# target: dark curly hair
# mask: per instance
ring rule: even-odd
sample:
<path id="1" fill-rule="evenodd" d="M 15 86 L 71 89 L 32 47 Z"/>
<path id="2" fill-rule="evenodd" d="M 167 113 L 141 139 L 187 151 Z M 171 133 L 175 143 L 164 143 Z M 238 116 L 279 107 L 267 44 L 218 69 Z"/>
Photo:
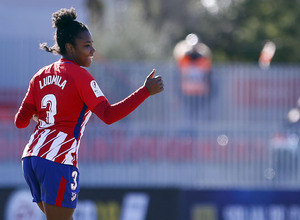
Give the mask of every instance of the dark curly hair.
<path id="1" fill-rule="evenodd" d="M 84 24 L 80 22 L 75 20 L 77 18 L 77 14 L 75 9 L 73 8 L 67 9 L 63 8 L 52 14 L 52 21 L 53 27 L 57 29 L 54 36 L 55 43 L 52 47 L 48 47 L 46 42 L 41 44 L 40 43 L 40 48 L 48 52 L 56 54 L 65 55 L 66 51 L 66 50 L 65 46 L 67 42 L 75 46 L 75 39 L 81 31 L 88 31 L 88 27 Z"/>

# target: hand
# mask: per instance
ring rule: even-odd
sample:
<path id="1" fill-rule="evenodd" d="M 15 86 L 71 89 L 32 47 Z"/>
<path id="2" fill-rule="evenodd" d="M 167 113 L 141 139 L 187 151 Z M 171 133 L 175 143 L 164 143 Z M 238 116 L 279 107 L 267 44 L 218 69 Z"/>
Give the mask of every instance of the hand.
<path id="1" fill-rule="evenodd" d="M 39 122 L 38 117 L 35 113 L 32 118 L 34 121 L 38 123 Z"/>
<path id="2" fill-rule="evenodd" d="M 150 95 L 153 95 L 162 92 L 164 90 L 164 86 L 163 81 L 161 76 L 154 76 L 156 72 L 156 71 L 154 68 L 153 70 L 147 77 L 145 81 L 144 85 L 147 89 Z"/>

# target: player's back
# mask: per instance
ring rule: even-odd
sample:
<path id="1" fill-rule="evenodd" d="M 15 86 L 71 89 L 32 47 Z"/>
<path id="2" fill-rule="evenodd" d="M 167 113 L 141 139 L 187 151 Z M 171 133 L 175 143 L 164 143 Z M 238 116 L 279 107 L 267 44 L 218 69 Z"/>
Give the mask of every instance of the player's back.
<path id="1" fill-rule="evenodd" d="M 39 127 L 40 129 L 52 127 L 64 131 L 67 129 L 74 129 L 82 112 L 87 110 L 85 105 L 79 94 L 78 88 L 78 84 L 87 71 L 76 64 L 66 61 L 58 61 L 42 69 L 35 75 L 33 84 L 34 90 L 34 98 L 40 123 Z"/>
<path id="2" fill-rule="evenodd" d="M 22 157 L 32 156 L 36 156 L 60 163 L 77 166 L 77 154 L 81 137 L 85 128 L 85 126 L 91 114 L 90 110 L 85 103 L 83 97 L 85 93 L 85 85 L 90 82 L 93 77 L 84 69 L 75 63 L 63 59 L 43 68 L 39 72 L 35 74 L 30 83 L 28 94 L 28 101 L 36 103 L 35 104 L 39 120 L 36 130 L 30 139 L 24 150 Z"/>

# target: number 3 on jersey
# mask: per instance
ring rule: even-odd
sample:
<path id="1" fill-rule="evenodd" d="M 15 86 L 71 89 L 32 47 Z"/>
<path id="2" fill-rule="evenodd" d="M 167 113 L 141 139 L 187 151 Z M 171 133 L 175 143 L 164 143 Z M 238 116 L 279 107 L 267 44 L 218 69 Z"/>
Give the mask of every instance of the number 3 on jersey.
<path id="1" fill-rule="evenodd" d="M 41 108 L 44 109 L 49 109 L 45 112 L 47 113 L 46 121 L 39 119 L 40 123 L 40 128 L 46 128 L 51 126 L 54 125 L 55 121 L 54 115 L 55 116 L 57 112 L 57 103 L 55 95 L 51 94 L 48 94 L 44 96 L 41 102 Z"/>

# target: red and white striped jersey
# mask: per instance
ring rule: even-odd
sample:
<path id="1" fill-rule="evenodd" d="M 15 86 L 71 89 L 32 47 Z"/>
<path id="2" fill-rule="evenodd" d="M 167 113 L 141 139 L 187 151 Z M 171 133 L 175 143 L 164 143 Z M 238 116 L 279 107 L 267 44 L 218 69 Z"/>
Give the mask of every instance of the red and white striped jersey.
<path id="1" fill-rule="evenodd" d="M 59 61 L 43 68 L 34 75 L 30 82 L 28 90 L 21 106 L 31 105 L 35 107 L 39 122 L 36 127 L 34 132 L 24 150 L 22 158 L 29 156 L 38 156 L 59 163 L 77 166 L 77 157 L 81 138 L 83 134 L 86 125 L 92 113 L 91 110 L 102 101 L 107 101 L 92 75 L 88 71 L 71 61 L 64 59 L 60 59 Z"/>

